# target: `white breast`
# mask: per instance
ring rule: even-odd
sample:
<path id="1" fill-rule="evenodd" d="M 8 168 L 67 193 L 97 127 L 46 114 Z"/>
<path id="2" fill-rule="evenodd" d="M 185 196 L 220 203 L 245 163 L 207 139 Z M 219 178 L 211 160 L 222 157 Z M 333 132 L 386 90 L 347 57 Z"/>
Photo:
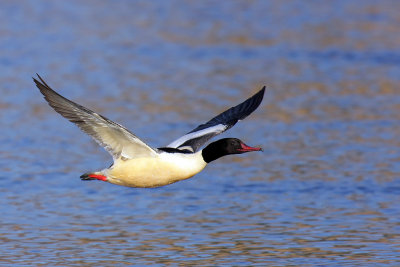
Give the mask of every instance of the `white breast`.
<path id="1" fill-rule="evenodd" d="M 115 161 L 113 166 L 107 171 L 108 181 L 115 184 L 133 187 L 156 187 L 169 184 L 192 177 L 203 169 L 207 164 L 203 159 L 200 151 L 193 154 L 169 153 L 163 152 L 157 155 L 157 157 L 131 159 L 126 161 L 119 159 Z"/>

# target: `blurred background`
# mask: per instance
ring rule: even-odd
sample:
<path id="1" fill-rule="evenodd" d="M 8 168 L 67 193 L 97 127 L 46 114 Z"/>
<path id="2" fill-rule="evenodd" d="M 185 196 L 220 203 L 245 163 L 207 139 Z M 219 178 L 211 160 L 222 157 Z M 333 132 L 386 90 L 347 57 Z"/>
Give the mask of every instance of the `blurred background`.
<path id="1" fill-rule="evenodd" d="M 0 265 L 98 266 L 151 265 L 276 265 L 399 265 L 400 216 L 400 138 L 400 22 L 398 1 L 346 0 L 326 1 L 74 1 L 4 1 L 0 2 L 0 121 L 2 129 L 0 136 Z M 82 173 L 107 167 L 112 161 L 110 156 L 77 128 L 50 108 L 32 82 L 35 73 L 40 74 L 47 83 L 61 94 L 123 125 L 154 147 L 163 146 L 219 113 L 249 97 L 264 85 L 268 87 L 263 103 L 252 115 L 220 137 L 238 137 L 251 146 L 262 146 L 265 152 L 225 157 L 211 164 L 194 178 L 157 189 L 126 188 L 102 182 L 83 182 L 78 178 Z"/>

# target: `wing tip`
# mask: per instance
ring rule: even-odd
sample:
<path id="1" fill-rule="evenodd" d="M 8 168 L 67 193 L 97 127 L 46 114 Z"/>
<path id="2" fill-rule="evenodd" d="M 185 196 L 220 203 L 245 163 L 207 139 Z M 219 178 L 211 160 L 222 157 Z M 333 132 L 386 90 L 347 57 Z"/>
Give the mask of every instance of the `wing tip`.
<path id="1" fill-rule="evenodd" d="M 52 102 L 52 98 L 55 96 L 61 97 L 61 98 L 65 99 L 65 98 L 52 89 L 42 78 L 39 74 L 36 73 L 38 79 L 37 79 L 34 77 L 32 77 L 34 82 L 36 86 L 42 94 L 46 100 L 52 106 L 50 102 Z"/>
<path id="2" fill-rule="evenodd" d="M 258 107 L 261 103 L 263 99 L 265 92 L 266 88 L 265 84 L 260 90 L 251 97 L 242 103 L 250 102 L 248 103 L 251 103 L 252 108 L 250 108 L 251 110 L 249 114 L 246 115 L 248 115 L 254 111 L 254 110 L 258 108 Z"/>
<path id="3" fill-rule="evenodd" d="M 41 87 L 45 87 L 46 89 L 50 89 L 50 87 L 48 85 L 42 78 L 38 73 L 36 73 L 37 77 L 40 80 L 38 80 L 34 77 L 32 77 L 33 80 L 38 88 L 41 90 Z"/>
<path id="4" fill-rule="evenodd" d="M 266 87 L 266 85 L 265 85 L 254 95 L 261 95 L 263 97 L 265 93 Z"/>

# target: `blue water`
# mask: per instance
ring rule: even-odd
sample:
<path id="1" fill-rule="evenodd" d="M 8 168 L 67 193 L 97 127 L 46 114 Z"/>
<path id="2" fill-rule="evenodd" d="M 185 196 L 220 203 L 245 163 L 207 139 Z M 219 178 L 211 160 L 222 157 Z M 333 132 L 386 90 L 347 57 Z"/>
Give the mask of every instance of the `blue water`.
<path id="1" fill-rule="evenodd" d="M 2 1 L 0 5 L 0 79 L 1 83 L 0 114 L 1 133 L 0 138 L 0 266 L 122 266 L 126 265 L 273 266 L 399 265 L 400 241 L 400 138 L 400 45 L 398 21 L 399 2 L 392 1 L 112 1 Z M 263 146 L 265 152 L 226 157 L 214 162 L 194 178 L 157 189 L 126 188 L 102 182 L 83 182 L 78 178 L 82 173 L 107 167 L 112 158 L 76 127 L 52 110 L 35 87 L 31 77 L 38 73 L 58 92 L 120 123 L 154 147 L 164 146 L 225 109 L 244 100 L 265 84 L 268 88 L 264 101 L 256 112 L 220 137 L 238 137 L 251 146 Z"/>

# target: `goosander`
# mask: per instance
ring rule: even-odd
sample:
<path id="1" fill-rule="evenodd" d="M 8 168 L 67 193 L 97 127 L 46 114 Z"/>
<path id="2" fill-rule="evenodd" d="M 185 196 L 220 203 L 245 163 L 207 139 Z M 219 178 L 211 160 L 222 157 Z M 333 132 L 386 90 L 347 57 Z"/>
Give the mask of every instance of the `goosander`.
<path id="1" fill-rule="evenodd" d="M 248 146 L 237 138 L 224 138 L 209 144 L 204 149 L 199 150 L 209 139 L 227 130 L 252 113 L 260 104 L 264 96 L 265 86 L 258 92 L 239 105 L 232 107 L 174 141 L 165 147 L 157 148 L 152 148 L 124 127 L 91 110 L 76 103 L 62 96 L 49 87 L 42 78 L 37 74 L 39 80 L 33 78 L 36 85 L 50 106 L 61 115 L 77 125 L 81 130 L 92 137 L 97 143 L 105 148 L 113 157 L 113 164 L 108 168 L 98 171 L 85 173 L 80 178 L 84 180 L 99 180 L 122 186 L 148 188 L 164 186 L 175 182 L 190 178 L 204 169 L 207 164 L 223 156 L 233 154 L 240 154 L 253 151 L 261 151 L 261 148 Z"/>

